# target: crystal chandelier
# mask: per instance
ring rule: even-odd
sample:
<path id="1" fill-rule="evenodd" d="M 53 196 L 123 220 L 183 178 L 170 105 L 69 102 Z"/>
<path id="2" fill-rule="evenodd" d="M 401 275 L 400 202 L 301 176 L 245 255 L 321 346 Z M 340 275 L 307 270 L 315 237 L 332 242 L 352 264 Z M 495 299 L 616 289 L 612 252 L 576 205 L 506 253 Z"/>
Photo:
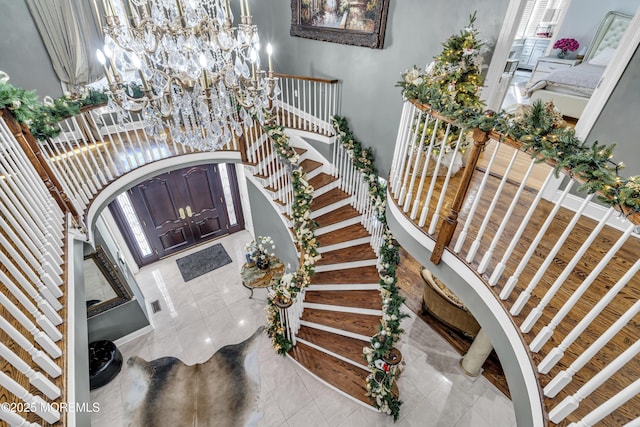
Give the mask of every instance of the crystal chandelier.
<path id="1" fill-rule="evenodd" d="M 248 0 L 241 0 L 241 22 L 235 27 L 229 0 L 102 0 L 106 16 L 104 53 L 98 50 L 98 60 L 103 64 L 109 85 L 111 106 L 140 113 L 150 134 L 161 140 L 169 139 L 202 150 L 215 150 L 243 134 L 243 123 L 252 124 L 251 116 L 262 122 L 264 109 L 268 109 L 274 96 L 280 92 L 271 67 L 271 46 L 266 47 L 269 57 L 269 69 L 267 73 L 260 68 L 260 42 L 257 28 L 252 22 Z"/>

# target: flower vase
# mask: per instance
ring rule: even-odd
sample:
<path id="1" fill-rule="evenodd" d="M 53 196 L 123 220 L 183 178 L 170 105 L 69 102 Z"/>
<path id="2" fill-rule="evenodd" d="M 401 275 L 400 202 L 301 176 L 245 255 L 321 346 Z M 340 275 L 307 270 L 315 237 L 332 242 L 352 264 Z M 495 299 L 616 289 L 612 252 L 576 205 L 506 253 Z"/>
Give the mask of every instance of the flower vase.
<path id="1" fill-rule="evenodd" d="M 557 53 L 557 57 L 561 59 L 563 59 L 567 57 L 568 55 L 568 51 L 566 50 L 561 50 Z"/>

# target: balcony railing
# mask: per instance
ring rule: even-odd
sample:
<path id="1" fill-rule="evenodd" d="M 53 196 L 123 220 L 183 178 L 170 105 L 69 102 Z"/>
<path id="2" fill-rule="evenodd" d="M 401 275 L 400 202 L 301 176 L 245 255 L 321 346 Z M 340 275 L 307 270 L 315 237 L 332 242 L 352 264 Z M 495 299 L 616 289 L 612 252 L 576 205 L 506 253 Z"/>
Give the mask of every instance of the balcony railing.
<path id="1" fill-rule="evenodd" d="M 579 195 L 574 190 L 580 185 L 568 171 L 564 188 L 554 192 L 554 165 L 539 162 L 520 149 L 521 143 L 477 130 L 459 129 L 455 124 L 424 107 L 407 101 L 404 106 L 390 177 L 390 194 L 407 219 L 435 242 L 431 260 L 438 264 L 444 251 L 454 254 L 493 291 L 522 333 L 523 343 L 532 352 L 549 419 L 554 423 L 573 422 L 577 425 L 591 425 L 604 417 L 604 425 L 617 425 L 618 420 L 637 421 L 639 362 L 636 318 L 640 309 L 638 298 L 640 287 L 640 243 L 635 216 L 616 215 L 616 210 L 594 203 L 596 195 Z M 471 134 L 473 138 L 465 151 L 460 149 Z"/>

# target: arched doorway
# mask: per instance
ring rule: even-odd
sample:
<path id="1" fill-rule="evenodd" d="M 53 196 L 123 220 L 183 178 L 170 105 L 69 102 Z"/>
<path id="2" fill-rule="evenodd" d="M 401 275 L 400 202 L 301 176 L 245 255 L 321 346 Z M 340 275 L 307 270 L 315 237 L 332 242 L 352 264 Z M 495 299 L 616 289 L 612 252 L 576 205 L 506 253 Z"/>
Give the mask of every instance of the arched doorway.
<path id="1" fill-rule="evenodd" d="M 244 222 L 240 206 L 240 198 L 234 164 L 220 163 L 197 165 L 162 173 L 136 185 L 119 196 L 108 206 L 138 266 L 143 266 L 196 245 L 244 229 Z"/>

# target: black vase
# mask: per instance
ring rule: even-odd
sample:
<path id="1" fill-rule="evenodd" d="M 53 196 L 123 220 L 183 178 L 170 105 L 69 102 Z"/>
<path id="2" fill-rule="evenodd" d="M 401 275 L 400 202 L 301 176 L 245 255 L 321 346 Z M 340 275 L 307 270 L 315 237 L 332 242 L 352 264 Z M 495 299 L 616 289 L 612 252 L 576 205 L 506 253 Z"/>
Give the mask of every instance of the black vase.
<path id="1" fill-rule="evenodd" d="M 256 265 L 259 269 L 264 270 L 269 268 L 269 260 L 267 259 L 260 258 L 256 260 Z"/>

